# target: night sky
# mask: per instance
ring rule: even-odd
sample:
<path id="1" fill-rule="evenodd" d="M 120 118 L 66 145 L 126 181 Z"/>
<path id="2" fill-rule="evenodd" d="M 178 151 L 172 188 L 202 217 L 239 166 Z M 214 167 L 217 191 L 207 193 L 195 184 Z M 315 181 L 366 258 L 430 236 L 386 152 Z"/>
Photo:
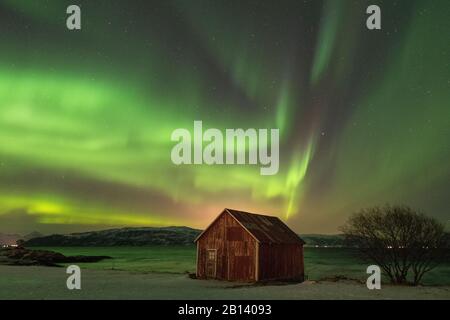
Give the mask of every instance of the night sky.
<path id="1" fill-rule="evenodd" d="M 324 1 L 198 0 L 124 1 L 0 0 L 0 233 L 29 232 L 60 233 L 128 226 L 157 226 L 180 225 L 203 228 L 225 207 L 279 216 L 298 233 L 335 233 L 351 213 L 361 208 L 388 203 L 410 205 L 446 223 L 449 219 L 450 161 L 450 4 L 449 0 L 417 1 Z M 280 128 L 280 170 L 276 176 L 261 176 L 258 166 L 175 166 L 170 159 L 172 131 L 178 128 L 192 129 L 194 120 L 201 120 L 206 128 Z M 66 27 L 66 6 L 79 4 L 82 11 L 82 31 L 69 31 Z M 366 27 L 366 7 L 377 3 L 382 9 L 382 30 L 369 31 Z"/>

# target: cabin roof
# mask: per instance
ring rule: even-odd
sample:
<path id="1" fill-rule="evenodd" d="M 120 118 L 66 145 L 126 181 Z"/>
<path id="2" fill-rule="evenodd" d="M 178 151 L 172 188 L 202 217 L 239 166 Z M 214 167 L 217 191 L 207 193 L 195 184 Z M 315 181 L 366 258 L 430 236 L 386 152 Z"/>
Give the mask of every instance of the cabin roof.
<path id="1" fill-rule="evenodd" d="M 255 240 L 261 243 L 291 244 L 296 243 L 304 244 L 305 242 L 293 231 L 277 217 L 252 213 L 227 208 L 196 238 L 195 243 L 207 231 L 222 214 L 227 213 L 233 217 L 238 223 L 252 235 Z"/>

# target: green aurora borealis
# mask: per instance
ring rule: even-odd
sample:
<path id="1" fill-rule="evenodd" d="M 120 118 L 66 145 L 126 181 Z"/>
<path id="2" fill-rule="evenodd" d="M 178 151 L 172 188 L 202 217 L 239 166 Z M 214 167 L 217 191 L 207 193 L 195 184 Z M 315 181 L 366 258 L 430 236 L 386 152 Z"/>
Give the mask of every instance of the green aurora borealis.
<path id="1" fill-rule="evenodd" d="M 445 222 L 449 219 L 450 159 L 450 1 L 258 1 L 212 0 L 122 1 L 0 0 L 0 232 L 68 232 L 126 226 L 153 226 L 184 225 L 203 228 L 225 207 L 277 215 L 300 233 L 334 233 L 349 214 L 363 207 L 390 202 L 409 204 Z M 193 120 L 202 120 L 205 126 L 219 128 L 280 128 L 280 172 L 274 176 L 260 176 L 258 166 L 174 166 L 170 160 L 171 132 L 177 128 L 192 128 Z M 82 10 L 82 31 L 68 31 L 65 26 L 66 6 L 79 3 Z M 378 4 L 382 10 L 382 30 L 367 31 L 365 9 L 370 4 Z"/>

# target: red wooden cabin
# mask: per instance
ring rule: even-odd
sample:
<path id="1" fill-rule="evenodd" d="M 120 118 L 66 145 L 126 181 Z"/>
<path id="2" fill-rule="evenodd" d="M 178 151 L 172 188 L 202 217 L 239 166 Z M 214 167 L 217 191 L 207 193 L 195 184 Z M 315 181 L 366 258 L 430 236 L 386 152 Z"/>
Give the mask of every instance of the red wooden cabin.
<path id="1" fill-rule="evenodd" d="M 233 281 L 252 282 L 268 280 L 295 280 L 302 281 L 304 277 L 303 245 L 304 241 L 277 217 L 256 214 L 229 209 L 225 209 L 196 239 L 197 247 L 197 277 L 201 279 L 215 279 Z"/>

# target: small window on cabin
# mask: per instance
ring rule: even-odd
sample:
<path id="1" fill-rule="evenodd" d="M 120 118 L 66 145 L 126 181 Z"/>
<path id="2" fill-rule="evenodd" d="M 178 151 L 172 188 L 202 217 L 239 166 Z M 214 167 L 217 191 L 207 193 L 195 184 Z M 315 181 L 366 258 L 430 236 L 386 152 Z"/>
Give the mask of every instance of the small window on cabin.
<path id="1" fill-rule="evenodd" d="M 208 258 L 208 260 L 215 260 L 215 250 L 207 250 Z"/>

